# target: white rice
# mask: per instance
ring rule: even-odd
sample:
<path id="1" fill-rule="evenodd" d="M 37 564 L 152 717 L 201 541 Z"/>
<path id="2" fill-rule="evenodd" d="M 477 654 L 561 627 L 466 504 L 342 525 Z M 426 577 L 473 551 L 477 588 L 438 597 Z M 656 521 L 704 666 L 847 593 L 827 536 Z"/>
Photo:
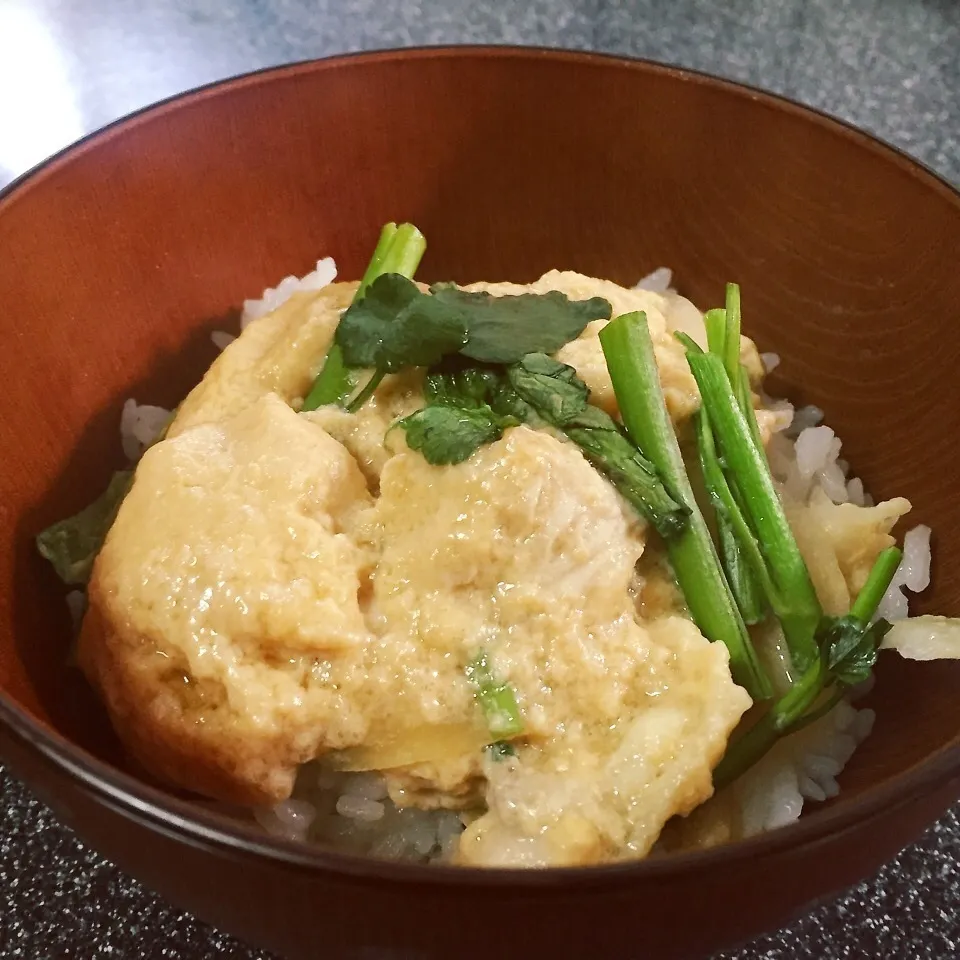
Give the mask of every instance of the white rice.
<path id="1" fill-rule="evenodd" d="M 171 411 L 163 407 L 137 403 L 134 398 L 126 400 L 122 409 L 120 427 L 122 445 L 124 453 L 130 461 L 136 463 L 146 448 L 154 442 L 168 422 Z"/>
<path id="2" fill-rule="evenodd" d="M 780 355 L 770 352 L 760 354 L 760 360 L 763 365 L 765 373 L 769 373 L 776 369 L 781 363 Z"/>
<path id="3" fill-rule="evenodd" d="M 740 808 L 742 833 L 747 837 L 784 826 L 798 819 L 806 801 L 820 802 L 836 796 L 840 790 L 837 779 L 857 747 L 871 732 L 875 717 L 874 711 L 867 709 L 858 710 L 846 702 L 841 702 L 827 715 L 794 734 L 783 739 L 758 763 L 731 787 L 736 794 Z"/>
<path id="4" fill-rule="evenodd" d="M 429 862 L 451 859 L 465 824 L 457 811 L 398 808 L 389 798 L 385 780 L 377 773 L 337 773 L 316 762 L 302 767 L 293 797 L 271 808 L 254 811 L 257 822 L 271 835 L 294 840 L 315 842 L 376 857 Z M 845 700 L 814 724 L 780 741 L 771 752 L 732 787 L 737 797 L 745 836 L 788 825 L 799 817 L 806 802 L 819 802 L 838 795 L 838 778 L 857 747 L 871 732 L 875 716 L 873 710 L 856 708 Z M 772 408 L 782 411 L 784 427 L 771 441 L 768 452 L 772 472 L 791 497 L 804 502 L 820 487 L 834 503 L 872 504 L 859 478 L 847 476 L 848 464 L 840 459 L 841 441 L 829 427 L 822 425 L 823 411 L 811 406 L 794 409 L 787 401 L 765 399 Z M 877 614 L 891 620 L 907 617 L 907 592 L 925 590 L 930 578 L 930 528 L 918 525 L 905 536 L 904 558 Z M 297 291 L 322 289 L 337 277 L 334 260 L 324 258 L 303 278 L 288 276 L 257 299 L 245 300 L 239 329 L 276 309 Z M 666 296 L 670 324 L 706 346 L 701 312 L 672 287 L 672 271 L 662 266 L 644 277 L 636 286 Z M 134 463 L 166 423 L 169 411 L 127 400 L 120 420 L 124 452 Z M 235 334 L 217 330 L 211 337 L 220 351 L 236 338 Z M 766 352 L 760 356 L 767 373 L 779 366 L 779 355 Z M 82 612 L 85 596 L 76 590 L 67 597 L 73 611 Z M 852 702 L 867 693 L 871 682 L 851 694 Z"/>
<path id="5" fill-rule="evenodd" d="M 672 288 L 672 271 L 666 267 L 659 267 L 644 277 L 635 285 L 635 289 L 641 289 L 664 294 L 670 292 L 674 292 Z"/>
<path id="6" fill-rule="evenodd" d="M 337 275 L 337 269 L 333 258 L 327 257 L 317 262 L 314 270 L 300 278 L 291 275 L 286 277 L 274 288 L 267 288 L 259 299 L 248 299 L 244 301 L 240 322 L 241 333 L 249 323 L 276 310 L 295 293 L 300 292 L 321 290 L 334 281 Z M 214 345 L 221 351 L 236 339 L 236 335 L 225 331 L 215 331 L 210 335 Z"/>
<path id="7" fill-rule="evenodd" d="M 289 799 L 271 808 L 261 808 L 255 811 L 255 817 L 262 827 L 271 835 L 289 839 L 306 841 L 310 828 L 316 818 L 316 810 L 314 804 L 303 800 Z"/>
<path id="8" fill-rule="evenodd" d="M 237 339 L 237 335 L 218 330 L 211 333 L 211 340 L 219 351 L 223 351 L 232 342 Z"/>
<path id="9" fill-rule="evenodd" d="M 877 616 L 892 622 L 906 618 L 908 614 L 908 600 L 904 591 L 918 593 L 929 587 L 932 552 L 930 543 L 931 529 L 925 525 L 920 525 L 908 531 L 904 538 L 903 547 L 903 559 L 889 588 L 879 606 Z"/>
<path id="10" fill-rule="evenodd" d="M 387 788 L 383 778 L 378 773 L 339 773 L 318 763 L 312 763 L 303 767 L 298 777 L 294 798 L 280 803 L 276 807 L 255 811 L 256 820 L 272 835 L 292 840 L 306 840 L 348 851 L 386 859 L 431 862 L 451 859 L 465 824 L 458 812 L 446 810 L 422 810 L 414 808 L 399 808 L 387 798 Z"/>

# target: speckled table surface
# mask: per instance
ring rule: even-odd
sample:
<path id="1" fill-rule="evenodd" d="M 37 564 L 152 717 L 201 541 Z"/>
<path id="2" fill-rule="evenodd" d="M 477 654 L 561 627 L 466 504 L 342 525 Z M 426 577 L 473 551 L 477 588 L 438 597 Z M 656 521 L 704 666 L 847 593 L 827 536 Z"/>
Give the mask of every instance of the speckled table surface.
<path id="1" fill-rule="evenodd" d="M 192 86 L 267 65 L 352 50 L 423 43 L 506 42 L 602 50 L 680 63 L 782 92 L 863 126 L 918 157 L 953 182 L 960 182 L 960 0 L 560 0 L 81 0 L 0 0 L 0 185 L 70 141 L 133 109 Z M 245 947 L 162 902 L 86 848 L 17 782 L 0 769 L 0 958 L 230 958 L 264 960 L 268 955 Z M 889 866 L 845 897 L 785 929 L 723 959 L 960 958 L 960 808 L 955 809 Z"/>

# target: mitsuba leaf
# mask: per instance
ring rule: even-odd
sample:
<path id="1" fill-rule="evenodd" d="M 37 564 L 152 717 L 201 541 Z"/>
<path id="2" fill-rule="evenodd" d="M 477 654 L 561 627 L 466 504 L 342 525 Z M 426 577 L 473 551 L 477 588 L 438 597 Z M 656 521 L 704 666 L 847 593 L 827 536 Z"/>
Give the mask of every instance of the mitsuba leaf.
<path id="1" fill-rule="evenodd" d="M 133 471 L 122 471 L 114 473 L 107 488 L 99 498 L 75 515 L 55 523 L 39 534 L 36 541 L 39 552 L 50 562 L 61 579 L 67 584 L 84 584 L 88 579 L 95 559 L 133 479 Z"/>
<path id="2" fill-rule="evenodd" d="M 501 297 L 463 291 L 450 284 L 434 285 L 430 295 L 423 294 L 412 281 L 398 274 L 383 274 L 372 282 L 362 300 L 353 303 L 341 318 L 335 337 L 346 367 L 375 368 L 391 374 L 412 366 L 432 366 L 453 353 L 485 363 L 515 363 L 530 353 L 551 353 L 579 335 L 591 320 L 610 318 L 611 304 L 600 298 L 573 302 L 560 292 Z"/>
<path id="3" fill-rule="evenodd" d="M 866 628 L 856 617 L 848 616 L 834 620 L 826 635 L 824 645 L 827 666 L 832 676 L 847 686 L 853 686 L 867 679 L 875 665 L 881 641 L 892 626 L 882 618 Z"/>
<path id="4" fill-rule="evenodd" d="M 504 428 L 512 424 L 485 405 L 466 408 L 445 404 L 432 404 L 400 420 L 397 425 L 405 431 L 408 446 L 420 452 L 428 462 L 434 465 L 448 465 L 463 462 L 482 446 L 500 438 Z"/>
<path id="5" fill-rule="evenodd" d="M 589 391 L 585 383 L 578 377 L 574 368 L 553 359 L 542 353 L 533 353 L 527 355 L 507 370 L 507 377 L 510 385 L 519 397 L 528 403 L 544 418 L 555 426 L 563 428 L 586 410 Z"/>
<path id="6" fill-rule="evenodd" d="M 438 369 L 431 370 L 425 379 L 424 394 L 428 404 L 445 404 L 469 408 L 488 404 L 491 398 L 498 388 L 502 379 L 499 373 L 491 369 L 474 366 L 467 367 L 458 362 L 459 358 L 452 358 L 455 362 L 447 362 Z"/>
<path id="7" fill-rule="evenodd" d="M 610 318 L 612 308 L 608 301 L 596 297 L 581 301 L 572 301 L 563 294 L 555 291 L 539 294 L 495 297 L 487 293 L 462 291 L 452 284 L 437 284 L 430 288 L 434 299 L 452 312 L 465 317 L 469 338 L 460 351 L 466 357 L 489 363 L 515 363 L 530 353 L 552 353 L 579 336 L 590 321 Z"/>
<path id="8" fill-rule="evenodd" d="M 537 429 L 553 425 L 544 419 L 532 405 L 522 398 L 504 378 L 496 387 L 490 398 L 490 405 L 495 412 L 501 416 L 513 419 L 518 423 L 523 423 Z"/>
<path id="9" fill-rule="evenodd" d="M 375 368 L 392 374 L 408 367 L 429 366 L 437 363 L 446 355 L 457 352 L 467 341 L 466 318 L 459 312 L 449 310 L 435 298 L 422 294 L 413 282 L 397 274 L 384 274 L 374 280 L 363 299 L 352 304 L 342 316 L 336 331 L 336 341 L 347 367 Z"/>

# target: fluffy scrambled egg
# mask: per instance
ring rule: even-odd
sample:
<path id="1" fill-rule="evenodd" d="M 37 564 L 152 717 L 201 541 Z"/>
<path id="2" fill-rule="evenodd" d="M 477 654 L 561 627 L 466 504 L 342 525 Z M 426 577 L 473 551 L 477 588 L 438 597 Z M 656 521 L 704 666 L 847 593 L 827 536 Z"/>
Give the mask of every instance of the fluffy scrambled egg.
<path id="1" fill-rule="evenodd" d="M 389 425 L 423 404 L 420 372 L 387 378 L 356 415 L 332 408 L 297 413 L 356 284 L 335 284 L 315 293 L 295 295 L 277 311 L 256 321 L 224 351 L 182 406 L 166 438 L 147 451 L 94 568 L 79 653 L 86 672 L 103 694 L 117 730 L 140 763 L 172 784 L 224 801 L 270 805 L 290 795 L 299 765 L 321 756 L 335 756 L 345 769 L 382 769 L 397 804 L 484 810 L 462 836 L 459 859 L 470 864 L 541 865 L 587 863 L 646 854 L 671 816 L 687 813 L 712 795 L 711 771 L 751 700 L 731 679 L 725 647 L 708 642 L 686 616 L 643 523 L 572 443 L 520 426 L 456 466 L 431 466 Z M 532 285 L 475 284 L 493 295 L 560 290 L 574 299 L 604 296 L 618 313 L 646 311 L 669 410 L 680 424 L 699 404 L 695 384 L 669 327 L 666 298 L 570 273 L 551 272 Z M 464 668 L 481 650 L 516 695 L 525 726 L 514 757 L 494 763 L 482 749 L 491 740 Z M 617 407 L 597 338 L 600 320 L 558 353 L 591 386 L 592 400 L 613 414 Z M 757 370 L 756 351 L 744 340 L 745 360 Z"/>

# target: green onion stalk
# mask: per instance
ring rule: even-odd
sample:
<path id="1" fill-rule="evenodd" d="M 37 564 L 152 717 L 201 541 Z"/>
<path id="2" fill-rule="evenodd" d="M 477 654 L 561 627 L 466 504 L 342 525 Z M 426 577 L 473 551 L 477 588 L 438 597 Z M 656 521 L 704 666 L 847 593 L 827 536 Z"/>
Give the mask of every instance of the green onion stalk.
<path id="1" fill-rule="evenodd" d="M 846 617 L 826 619 L 819 634 L 821 641 L 818 657 L 786 694 L 773 704 L 757 722 L 733 742 L 714 771 L 714 787 L 719 790 L 736 780 L 765 755 L 782 736 L 793 733 L 822 717 L 836 706 L 850 688 L 868 678 L 876 659 L 879 644 L 890 625 L 882 620 L 872 623 L 881 599 L 890 585 L 902 558 L 902 551 L 890 546 L 879 555 L 864 586 Z"/>
<path id="2" fill-rule="evenodd" d="M 389 222 L 383 227 L 375 250 L 353 298 L 353 303 L 362 300 L 370 284 L 382 274 L 397 274 L 412 279 L 426 248 L 426 240 L 416 227 L 408 223 L 399 226 Z M 345 366 L 340 348 L 334 339 L 331 345 L 322 368 L 304 401 L 302 409 L 309 412 L 327 404 L 339 404 L 353 410 L 358 409 L 373 392 L 383 378 L 383 372 L 375 372 L 355 396 L 356 384 L 353 371 Z"/>
<path id="3" fill-rule="evenodd" d="M 770 699 L 772 688 L 753 646 L 722 568 L 706 522 L 696 503 L 677 440 L 666 407 L 649 330 L 644 313 L 630 313 L 614 319 L 600 332 L 600 340 L 626 431 L 645 457 L 653 463 L 670 493 L 689 509 L 685 530 L 666 542 L 669 557 L 677 580 L 695 622 L 708 639 L 723 642 L 729 651 L 731 671 L 737 683 L 744 687 L 755 701 Z"/>

